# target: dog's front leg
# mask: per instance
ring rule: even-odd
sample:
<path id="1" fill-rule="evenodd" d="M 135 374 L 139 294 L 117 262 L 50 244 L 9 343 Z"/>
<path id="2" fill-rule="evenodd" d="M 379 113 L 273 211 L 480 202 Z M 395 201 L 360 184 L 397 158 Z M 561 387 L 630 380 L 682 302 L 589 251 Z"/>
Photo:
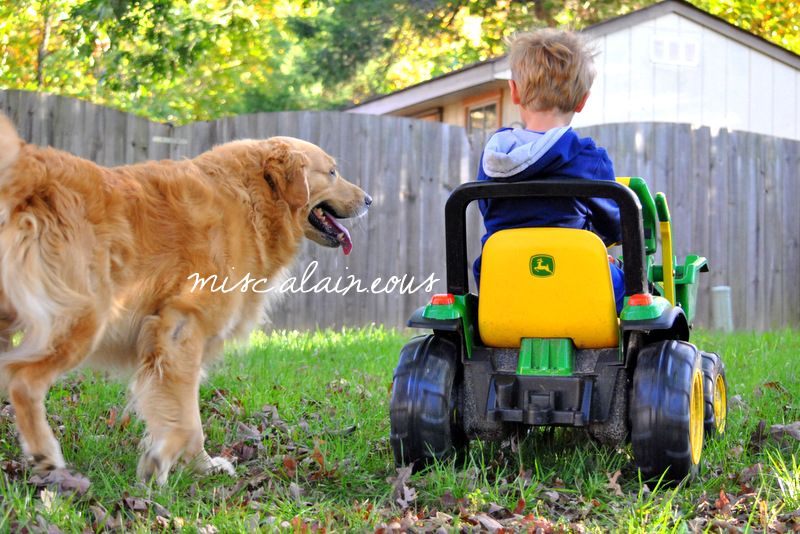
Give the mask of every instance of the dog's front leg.
<path id="1" fill-rule="evenodd" d="M 137 471 L 138 476 L 145 481 L 155 478 L 158 484 L 165 484 L 171 467 L 182 456 L 195 461 L 196 468 L 204 472 L 216 469 L 235 474 L 233 467 L 227 460 L 220 458 L 210 458 L 204 451 L 204 436 L 200 419 L 198 390 L 202 372 L 202 357 L 205 339 L 197 319 L 191 314 L 168 308 L 157 315 L 148 317 L 144 323 L 138 339 L 139 367 L 131 387 L 134 403 L 138 412 L 146 422 L 148 437 L 148 444 L 140 459 Z"/>

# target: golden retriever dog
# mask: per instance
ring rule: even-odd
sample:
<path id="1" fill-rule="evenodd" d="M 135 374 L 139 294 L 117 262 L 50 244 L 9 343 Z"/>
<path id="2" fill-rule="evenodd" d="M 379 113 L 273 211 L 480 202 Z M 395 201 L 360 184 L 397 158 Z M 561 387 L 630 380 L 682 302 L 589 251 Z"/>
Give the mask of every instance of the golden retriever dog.
<path id="1" fill-rule="evenodd" d="M 213 291 L 207 286 L 197 290 L 192 274 L 237 280 L 248 273 L 254 278 L 279 279 L 294 259 L 304 236 L 320 244 L 351 251 L 350 235 L 337 219 L 364 215 L 372 198 L 339 175 L 334 159 L 312 143 L 288 137 L 234 141 L 217 147 L 190 160 L 152 162 L 107 168 L 53 148 L 42 148 L 22 142 L 8 119 L 0 114 L 0 378 L 14 408 L 22 447 L 36 473 L 66 468 L 60 446 L 46 420 L 44 401 L 51 384 L 62 374 L 80 365 L 128 370 L 131 374 L 131 404 L 146 424 L 147 434 L 137 476 L 163 484 L 176 461 L 185 460 L 200 472 L 222 470 L 234 474 L 229 461 L 206 454 L 197 392 L 207 364 L 220 353 L 225 340 L 247 334 L 262 318 L 267 293 L 251 291 Z"/>

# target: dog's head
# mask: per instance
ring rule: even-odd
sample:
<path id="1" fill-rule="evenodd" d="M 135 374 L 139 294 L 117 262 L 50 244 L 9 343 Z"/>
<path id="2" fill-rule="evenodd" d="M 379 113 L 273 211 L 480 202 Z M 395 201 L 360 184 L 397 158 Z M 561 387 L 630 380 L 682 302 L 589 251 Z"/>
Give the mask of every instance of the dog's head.
<path id="1" fill-rule="evenodd" d="M 318 146 L 299 139 L 288 137 L 272 138 L 288 143 L 296 151 L 305 156 L 306 160 L 305 170 L 308 189 L 308 198 L 305 205 L 308 211 L 308 215 L 304 223 L 304 231 L 307 238 L 327 247 L 342 247 L 344 254 L 348 254 L 353 247 L 349 232 L 338 220 L 360 216 L 366 213 L 373 200 L 362 189 L 346 180 L 339 174 L 335 160 Z"/>

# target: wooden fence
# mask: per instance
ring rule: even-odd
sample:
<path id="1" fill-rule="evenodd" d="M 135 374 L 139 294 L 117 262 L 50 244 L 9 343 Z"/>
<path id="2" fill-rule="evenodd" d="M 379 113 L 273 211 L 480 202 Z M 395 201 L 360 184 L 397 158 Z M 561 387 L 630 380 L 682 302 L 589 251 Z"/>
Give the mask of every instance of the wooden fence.
<path id="1" fill-rule="evenodd" d="M 0 91 L 0 108 L 13 119 L 26 141 L 58 147 L 108 166 L 154 159 L 191 157 L 215 145 L 232 139 L 290 135 L 310 140 L 337 157 L 342 174 L 367 190 L 375 200 L 369 215 L 351 224 L 354 249 L 350 256 L 307 242 L 292 273 L 299 278 L 315 259 L 317 270 L 304 287 L 308 289 L 330 276 L 330 288 L 341 278 L 340 289 L 357 278 L 365 289 L 380 277 L 376 289 L 384 289 L 391 276 L 415 278 L 414 287 L 431 275 L 441 280 L 432 286 L 434 293 L 445 289 L 443 207 L 450 190 L 461 182 L 473 179 L 480 147 L 473 151 L 463 128 L 402 118 L 369 116 L 334 112 L 286 112 L 249 115 L 174 127 L 69 98 L 17 91 Z M 736 328 L 761 329 L 800 324 L 800 146 L 798 142 L 742 132 L 712 131 L 680 124 L 631 123 L 580 129 L 610 151 L 617 174 L 645 176 L 653 189 L 667 193 L 675 226 L 676 255 L 696 252 L 708 256 L 712 272 L 703 278 L 697 324 L 709 324 L 709 287 L 723 284 L 732 286 Z M 375 322 L 397 327 L 430 296 L 424 289 L 403 296 L 397 288 L 389 293 L 288 293 L 272 312 L 273 326 L 283 328 L 334 327 Z M 474 209 L 469 227 L 475 254 L 480 224 Z"/>

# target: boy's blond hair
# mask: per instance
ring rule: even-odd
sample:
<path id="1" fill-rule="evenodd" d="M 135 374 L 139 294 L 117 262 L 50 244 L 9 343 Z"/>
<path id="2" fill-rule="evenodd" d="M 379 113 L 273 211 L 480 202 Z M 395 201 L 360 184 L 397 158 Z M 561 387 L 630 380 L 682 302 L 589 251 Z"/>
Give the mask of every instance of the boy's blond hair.
<path id="1" fill-rule="evenodd" d="M 575 111 L 583 97 L 589 92 L 596 72 L 594 67 L 592 50 L 580 36 L 572 32 L 547 28 L 531 32 L 516 34 L 511 43 L 509 57 L 513 79 L 517 86 L 522 106 L 533 111 L 544 111 L 556 108 L 565 113 Z"/>

